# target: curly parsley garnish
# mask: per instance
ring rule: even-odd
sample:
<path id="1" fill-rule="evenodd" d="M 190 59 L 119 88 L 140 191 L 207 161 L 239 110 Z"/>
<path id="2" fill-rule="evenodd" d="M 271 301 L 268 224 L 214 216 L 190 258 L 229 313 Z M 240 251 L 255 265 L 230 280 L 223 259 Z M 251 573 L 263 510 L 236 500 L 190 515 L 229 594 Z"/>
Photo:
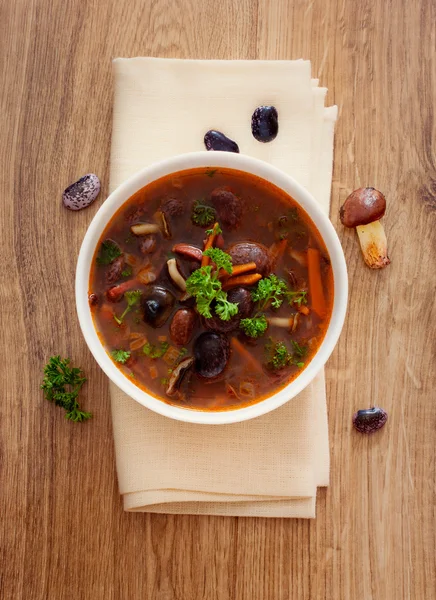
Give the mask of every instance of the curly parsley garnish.
<path id="1" fill-rule="evenodd" d="M 212 318 L 212 308 L 211 304 L 214 303 L 214 310 L 221 320 L 227 321 L 238 312 L 238 304 L 227 301 L 227 293 L 222 290 L 222 285 L 218 278 L 218 274 L 221 268 L 231 275 L 232 271 L 232 261 L 230 255 L 217 248 L 212 248 L 205 251 L 204 255 L 209 257 L 215 264 L 215 269 L 210 265 L 202 267 L 193 272 L 186 282 L 187 292 L 196 299 L 197 307 L 198 312 L 206 318 Z"/>
<path id="2" fill-rule="evenodd" d="M 245 318 L 240 321 L 240 327 L 248 337 L 257 338 L 264 334 L 267 329 L 268 325 L 265 315 L 261 314 L 262 315 L 251 318 Z"/>
<path id="3" fill-rule="evenodd" d="M 200 226 L 205 227 L 211 225 L 216 219 L 216 212 L 214 208 L 210 206 L 204 204 L 197 200 L 194 203 L 192 210 L 191 218 L 194 223 Z"/>
<path id="4" fill-rule="evenodd" d="M 44 376 L 41 388 L 44 392 L 45 398 L 50 401 L 63 408 L 66 412 L 65 417 L 74 422 L 81 422 L 90 419 L 93 414 L 81 410 L 77 399 L 80 391 L 86 380 L 80 368 L 70 368 L 70 362 L 69 358 L 63 359 L 58 355 L 50 358 L 44 369 Z"/>
<path id="5" fill-rule="evenodd" d="M 97 258 L 97 264 L 102 265 L 108 265 L 112 263 L 115 259 L 121 256 L 122 252 L 118 245 L 114 242 L 110 240 L 107 240 L 102 243 L 99 254 Z"/>
<path id="6" fill-rule="evenodd" d="M 120 326 L 123 322 L 124 318 L 132 309 L 135 306 L 139 303 L 141 296 L 142 292 L 139 290 L 134 290 L 125 292 L 124 296 L 127 302 L 127 306 L 124 311 L 120 317 L 114 314 L 114 319 Z"/>
<path id="7" fill-rule="evenodd" d="M 130 351 L 125 351 L 120 349 L 116 349 L 111 352 L 111 354 L 114 360 L 122 364 L 125 364 L 130 357 L 131 355 Z"/>
<path id="8" fill-rule="evenodd" d="M 273 308 L 279 308 L 283 302 L 283 297 L 288 290 L 285 281 L 278 278 L 275 274 L 271 274 L 269 277 L 261 279 L 258 283 L 256 289 L 252 291 L 252 300 L 259 303 L 259 309 L 262 310 L 267 306 L 270 301 Z"/>
<path id="9" fill-rule="evenodd" d="M 273 370 L 279 370 L 292 365 L 302 368 L 305 364 L 301 359 L 307 354 L 307 348 L 299 345 L 297 341 L 291 340 L 294 352 L 289 351 L 286 345 L 283 341 L 274 342 L 271 338 L 269 342 L 265 347 L 267 354 L 267 366 Z"/>

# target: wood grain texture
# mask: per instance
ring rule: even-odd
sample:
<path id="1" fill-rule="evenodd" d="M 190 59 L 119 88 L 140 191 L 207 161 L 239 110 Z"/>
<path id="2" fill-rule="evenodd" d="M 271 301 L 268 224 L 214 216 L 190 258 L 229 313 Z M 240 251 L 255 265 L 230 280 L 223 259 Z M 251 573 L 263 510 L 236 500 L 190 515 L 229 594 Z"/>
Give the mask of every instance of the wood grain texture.
<path id="1" fill-rule="evenodd" d="M 0 207 L 2 238 L 0 361 L 3 367 L 0 429 L 1 475 L 0 598 L 17 600 L 131 600 L 147 598 L 155 600 L 319 600 L 433 600 L 436 596 L 435 451 L 436 445 L 435 360 L 436 120 L 436 6 L 434 0 L 117 0 L 16 0 L 0 4 L 1 133 L 0 140 Z M 81 338 L 74 308 L 74 270 L 79 247 L 88 224 L 102 199 L 86 211 L 74 215 L 61 208 L 60 197 L 65 186 L 90 170 L 99 174 L 107 193 L 112 96 L 110 59 L 138 55 L 191 58 L 312 59 L 314 75 L 329 89 L 327 102 L 339 104 L 331 216 L 344 245 L 350 276 L 350 308 L 344 332 L 327 369 L 332 468 L 331 487 L 319 493 L 316 521 L 188 517 L 123 513 L 117 489 L 107 383 Z M 390 207 L 384 221 L 393 264 L 382 272 L 372 272 L 363 266 L 354 232 L 344 230 L 338 222 L 338 207 L 353 188 L 371 184 L 385 192 Z M 43 401 L 39 388 L 43 364 L 53 352 L 68 355 L 89 374 L 83 405 L 94 412 L 94 420 L 82 426 L 66 422 L 61 411 Z M 390 413 L 387 427 L 372 438 L 362 437 L 351 429 L 353 411 L 378 402 Z"/>

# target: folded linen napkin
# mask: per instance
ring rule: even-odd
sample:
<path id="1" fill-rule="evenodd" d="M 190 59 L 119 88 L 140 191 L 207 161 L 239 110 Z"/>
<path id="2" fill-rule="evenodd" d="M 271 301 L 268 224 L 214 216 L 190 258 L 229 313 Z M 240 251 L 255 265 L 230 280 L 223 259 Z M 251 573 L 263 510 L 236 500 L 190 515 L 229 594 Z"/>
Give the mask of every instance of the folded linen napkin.
<path id="1" fill-rule="evenodd" d="M 328 213 L 332 170 L 333 138 L 337 107 L 324 108 L 326 89 L 318 87 L 318 81 L 311 78 L 309 61 L 202 61 L 147 58 L 114 60 L 115 93 L 111 159 L 111 190 L 144 166 L 176 154 L 203 149 L 203 135 L 209 129 L 222 130 L 239 144 L 241 152 L 267 161 L 292 175 L 311 192 Z M 277 517 L 315 517 L 316 487 L 329 485 L 329 453 L 324 373 L 322 372 L 300 395 L 273 412 L 253 420 L 230 425 L 210 426 L 177 422 L 152 412 L 138 404 L 111 383 L 110 388 L 118 477 L 125 510 L 150 512 Z M 277 107 L 279 115 L 279 134 L 272 144 L 258 143 L 251 134 L 250 121 L 253 110 L 260 104 L 271 104 Z"/>

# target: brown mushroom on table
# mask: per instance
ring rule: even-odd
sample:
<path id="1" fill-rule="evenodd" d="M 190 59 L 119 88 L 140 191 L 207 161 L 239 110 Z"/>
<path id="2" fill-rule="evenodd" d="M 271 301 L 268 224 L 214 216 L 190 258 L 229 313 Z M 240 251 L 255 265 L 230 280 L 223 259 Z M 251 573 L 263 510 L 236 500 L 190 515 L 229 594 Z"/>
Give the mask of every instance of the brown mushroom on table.
<path id="1" fill-rule="evenodd" d="M 385 213 L 386 207 L 386 201 L 384 195 L 379 191 L 371 187 L 360 188 L 352 192 L 345 201 L 340 210 L 340 218 L 343 225 L 351 228 L 355 227 L 357 232 L 365 263 L 371 268 L 376 269 L 384 268 L 391 263 L 387 253 L 387 242 L 386 235 L 380 220 Z"/>

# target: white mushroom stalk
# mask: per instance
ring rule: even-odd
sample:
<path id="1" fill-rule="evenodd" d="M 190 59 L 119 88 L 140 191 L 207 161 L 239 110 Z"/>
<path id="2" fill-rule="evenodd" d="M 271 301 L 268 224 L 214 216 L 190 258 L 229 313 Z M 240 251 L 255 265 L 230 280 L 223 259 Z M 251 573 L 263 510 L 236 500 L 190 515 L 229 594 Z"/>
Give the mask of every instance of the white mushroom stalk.
<path id="1" fill-rule="evenodd" d="M 136 235 L 139 236 L 148 235 L 150 234 L 159 232 L 160 230 L 159 226 L 157 224 L 145 223 L 137 223 L 139 224 L 132 225 L 131 228 L 131 232 Z"/>
<path id="2" fill-rule="evenodd" d="M 366 225 L 357 226 L 356 229 L 358 236 L 365 263 L 372 269 L 380 269 L 390 264 L 390 260 L 387 253 L 387 240 L 385 232 L 381 222 L 378 220 Z"/>
<path id="3" fill-rule="evenodd" d="M 186 292 L 186 282 L 180 273 L 177 267 L 176 259 L 172 258 L 167 261 L 168 271 L 171 278 L 175 284 L 181 291 Z"/>
<path id="4" fill-rule="evenodd" d="M 269 326 L 274 326 L 289 329 L 293 332 L 295 331 L 300 321 L 300 317 L 299 312 L 287 318 L 283 317 L 268 317 L 267 320 Z"/>

